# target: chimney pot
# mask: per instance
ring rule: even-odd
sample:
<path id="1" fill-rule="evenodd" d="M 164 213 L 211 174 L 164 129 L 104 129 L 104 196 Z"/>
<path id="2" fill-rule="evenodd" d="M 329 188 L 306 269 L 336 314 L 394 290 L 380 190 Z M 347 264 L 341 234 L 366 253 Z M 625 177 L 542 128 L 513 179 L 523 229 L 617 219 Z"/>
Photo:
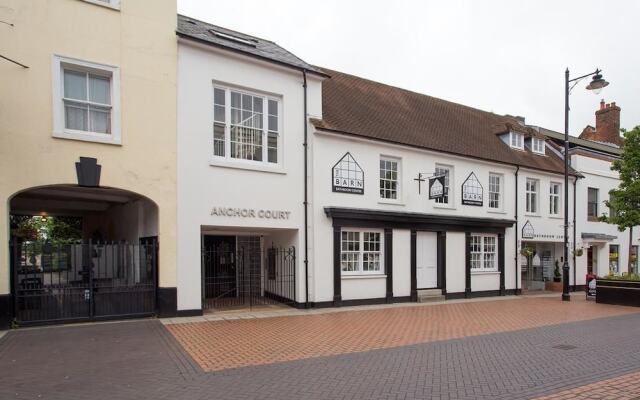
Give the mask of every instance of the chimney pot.
<path id="1" fill-rule="evenodd" d="M 605 107 L 605 103 L 604 99 L 601 99 L 600 105 L 600 109 L 604 109 Z"/>

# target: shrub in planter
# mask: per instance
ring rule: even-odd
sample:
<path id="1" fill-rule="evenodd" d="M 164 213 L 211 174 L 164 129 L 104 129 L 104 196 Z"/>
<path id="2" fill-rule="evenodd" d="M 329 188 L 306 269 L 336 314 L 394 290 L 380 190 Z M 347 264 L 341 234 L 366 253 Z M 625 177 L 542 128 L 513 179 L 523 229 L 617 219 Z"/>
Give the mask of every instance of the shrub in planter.
<path id="1" fill-rule="evenodd" d="M 558 260 L 555 261 L 554 276 L 553 281 L 556 282 L 561 282 L 562 278 L 561 270 L 560 269 L 560 265 Z"/>
<path id="2" fill-rule="evenodd" d="M 636 274 L 629 274 L 625 273 L 621 275 L 610 274 L 604 277 L 596 279 L 596 302 L 599 303 L 634 306 L 640 307 L 640 296 L 637 294 L 640 289 L 640 275 Z"/>

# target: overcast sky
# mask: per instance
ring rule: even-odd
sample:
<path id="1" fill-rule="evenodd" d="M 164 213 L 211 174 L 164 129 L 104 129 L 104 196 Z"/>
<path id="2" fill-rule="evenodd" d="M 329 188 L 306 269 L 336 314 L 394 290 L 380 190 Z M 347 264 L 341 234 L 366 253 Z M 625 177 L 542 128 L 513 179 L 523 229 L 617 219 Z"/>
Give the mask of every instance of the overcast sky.
<path id="1" fill-rule="evenodd" d="M 484 1 L 372 1 L 232 0 L 178 0 L 178 12 L 221 26 L 274 41 L 307 62 L 500 114 L 523 115 L 528 123 L 564 132 L 564 71 L 567 66 L 575 77 L 601 68 L 610 85 L 598 96 L 586 90 L 587 78 L 578 84 L 571 94 L 570 132 L 577 136 L 587 124 L 595 124 L 594 113 L 603 97 L 607 103 L 614 101 L 622 108 L 621 127 L 630 128 L 640 124 L 640 46 L 637 26 L 640 15 L 640 1 L 560 1 Z"/>

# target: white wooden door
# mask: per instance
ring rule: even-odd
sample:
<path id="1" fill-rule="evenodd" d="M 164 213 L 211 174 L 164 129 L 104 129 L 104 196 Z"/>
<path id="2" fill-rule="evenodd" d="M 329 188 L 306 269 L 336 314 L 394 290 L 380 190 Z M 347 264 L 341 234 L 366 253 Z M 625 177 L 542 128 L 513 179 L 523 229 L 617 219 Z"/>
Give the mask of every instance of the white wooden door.
<path id="1" fill-rule="evenodd" d="M 437 234 L 434 232 L 418 232 L 416 240 L 416 267 L 417 289 L 437 288 Z"/>

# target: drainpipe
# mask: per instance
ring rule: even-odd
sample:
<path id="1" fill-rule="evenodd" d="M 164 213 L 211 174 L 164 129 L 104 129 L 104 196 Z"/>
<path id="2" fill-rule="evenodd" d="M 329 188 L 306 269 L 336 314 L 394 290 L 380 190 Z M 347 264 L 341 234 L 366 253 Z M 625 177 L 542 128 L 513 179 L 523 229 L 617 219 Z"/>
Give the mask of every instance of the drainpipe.
<path id="1" fill-rule="evenodd" d="M 309 292 L 308 288 L 309 284 L 308 265 L 308 178 L 307 180 L 308 172 L 308 142 L 307 99 L 307 78 L 306 71 L 304 68 L 302 71 L 303 76 L 304 110 L 304 137 L 303 141 L 304 153 L 304 218 L 304 257 L 305 279 L 305 308 L 308 308 L 309 304 Z"/>
<path id="2" fill-rule="evenodd" d="M 578 178 L 576 176 L 574 179 L 573 203 L 573 258 L 572 256 L 573 262 L 573 291 L 576 291 L 577 280 L 576 279 L 577 275 L 576 254 L 575 255 L 576 249 L 576 200 L 577 182 Z"/>
<path id="3" fill-rule="evenodd" d="M 515 288 L 514 292 L 517 296 L 518 292 L 518 266 L 519 262 L 518 243 L 518 185 L 518 181 L 519 165 L 518 165 L 515 172 Z"/>

